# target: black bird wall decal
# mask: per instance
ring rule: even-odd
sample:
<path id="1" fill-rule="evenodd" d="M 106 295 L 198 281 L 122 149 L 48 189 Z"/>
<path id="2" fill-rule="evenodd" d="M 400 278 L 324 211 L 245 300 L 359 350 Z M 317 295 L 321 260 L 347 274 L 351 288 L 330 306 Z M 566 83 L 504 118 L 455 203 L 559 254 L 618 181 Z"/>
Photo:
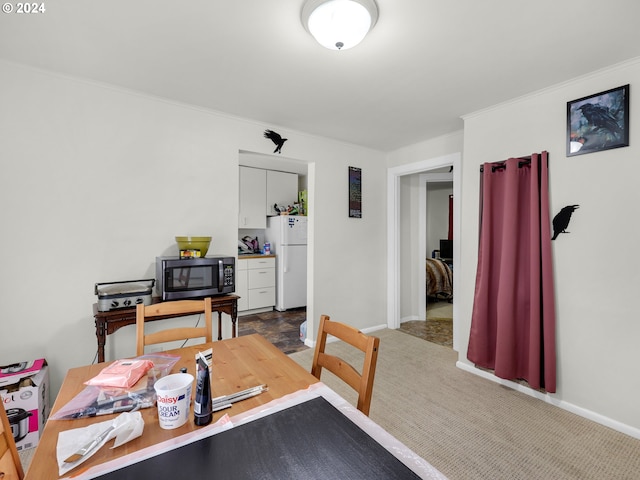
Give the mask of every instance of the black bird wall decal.
<path id="1" fill-rule="evenodd" d="M 551 240 L 555 240 L 560 233 L 570 233 L 565 230 L 569 224 L 572 214 L 575 210 L 579 208 L 579 205 L 570 205 L 562 208 L 558 214 L 554 217 L 552 222 L 554 234 Z"/>
<path id="2" fill-rule="evenodd" d="M 284 138 L 284 139 L 277 133 L 271 130 L 267 129 L 264 133 L 264 137 L 267 138 L 271 139 L 276 146 L 276 148 L 273 153 L 281 153 L 281 149 L 283 145 L 288 139 Z"/>

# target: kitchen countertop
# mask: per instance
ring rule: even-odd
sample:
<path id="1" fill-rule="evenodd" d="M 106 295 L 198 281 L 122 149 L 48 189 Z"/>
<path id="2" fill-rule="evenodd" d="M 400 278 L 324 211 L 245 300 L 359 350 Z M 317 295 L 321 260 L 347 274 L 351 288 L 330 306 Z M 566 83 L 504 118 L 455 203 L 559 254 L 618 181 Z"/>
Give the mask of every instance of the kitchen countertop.
<path id="1" fill-rule="evenodd" d="M 250 254 L 238 254 L 238 258 L 239 260 L 243 259 L 258 258 L 273 258 L 277 255 L 273 254 L 265 254 L 254 253 Z"/>

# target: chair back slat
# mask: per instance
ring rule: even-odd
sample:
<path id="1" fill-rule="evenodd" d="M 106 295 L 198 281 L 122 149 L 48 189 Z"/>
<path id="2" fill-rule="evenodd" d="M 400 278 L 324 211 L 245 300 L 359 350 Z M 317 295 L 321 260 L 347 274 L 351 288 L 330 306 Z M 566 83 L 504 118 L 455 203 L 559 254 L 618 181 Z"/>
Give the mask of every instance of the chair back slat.
<path id="1" fill-rule="evenodd" d="M 202 300 L 183 300 L 163 302 L 149 305 L 138 304 L 136 308 L 136 350 L 138 356 L 143 355 L 145 346 L 155 344 L 195 338 L 204 338 L 206 342 L 211 342 L 213 337 L 212 328 L 212 313 L 211 298 L 208 297 Z M 204 327 L 182 327 L 167 329 L 151 333 L 145 333 L 145 323 L 147 319 L 156 317 L 197 314 L 204 313 L 205 323 Z"/>

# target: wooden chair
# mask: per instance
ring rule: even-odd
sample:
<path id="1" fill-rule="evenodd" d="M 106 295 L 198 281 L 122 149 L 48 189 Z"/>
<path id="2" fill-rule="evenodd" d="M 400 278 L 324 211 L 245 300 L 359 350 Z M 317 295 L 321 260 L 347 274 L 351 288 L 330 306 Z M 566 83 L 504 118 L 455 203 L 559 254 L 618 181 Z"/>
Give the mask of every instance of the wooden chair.
<path id="1" fill-rule="evenodd" d="M 311 372 L 316 378 L 320 379 L 322 368 L 326 368 L 358 392 L 357 408 L 368 417 L 370 408 L 380 338 L 365 335 L 355 328 L 342 323 L 331 321 L 329 316 L 321 315 L 318 335 Z M 351 365 L 337 356 L 325 353 L 326 340 L 328 333 L 360 350 L 365 353 L 362 371 L 361 374 Z"/>
<path id="2" fill-rule="evenodd" d="M 184 340 L 194 338 L 204 338 L 206 342 L 212 342 L 212 313 L 211 298 L 208 297 L 203 300 L 188 300 L 170 301 L 152 304 L 147 306 L 143 304 L 138 304 L 136 308 L 136 316 L 137 356 L 144 355 L 144 347 L 148 345 L 180 340 Z M 145 334 L 145 321 L 150 318 L 157 317 L 162 317 L 166 315 L 179 314 L 188 315 L 197 313 L 204 313 L 205 319 L 205 325 L 202 327 L 182 327 L 169 329 L 147 334 Z"/>
<path id="3" fill-rule="evenodd" d="M 20 458 L 18 453 L 9 421 L 2 401 L 0 401 L 0 479 L 5 480 L 23 480 L 24 474 Z"/>

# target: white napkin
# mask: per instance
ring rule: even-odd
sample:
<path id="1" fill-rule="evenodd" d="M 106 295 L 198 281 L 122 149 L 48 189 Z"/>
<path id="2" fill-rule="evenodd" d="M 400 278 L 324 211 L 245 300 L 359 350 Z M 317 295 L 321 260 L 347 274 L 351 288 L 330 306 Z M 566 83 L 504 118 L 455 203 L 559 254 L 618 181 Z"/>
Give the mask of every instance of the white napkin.
<path id="1" fill-rule="evenodd" d="M 134 412 L 125 412 L 121 414 L 113 420 L 114 429 L 108 438 L 116 437 L 114 444 L 111 448 L 115 448 L 124 444 L 142 435 L 144 427 L 144 421 L 140 412 L 136 411 Z"/>
<path id="2" fill-rule="evenodd" d="M 86 427 L 63 431 L 59 433 L 56 454 L 59 467 L 59 475 L 61 476 L 80 465 L 89 458 L 105 444 L 111 439 L 115 437 L 114 448 L 130 441 L 142 435 L 144 427 L 144 421 L 140 412 L 137 411 L 133 412 L 124 412 L 114 419 L 93 424 Z M 91 451 L 75 462 L 69 463 L 63 461 L 97 437 L 111 426 L 115 427 L 104 440 Z"/>

